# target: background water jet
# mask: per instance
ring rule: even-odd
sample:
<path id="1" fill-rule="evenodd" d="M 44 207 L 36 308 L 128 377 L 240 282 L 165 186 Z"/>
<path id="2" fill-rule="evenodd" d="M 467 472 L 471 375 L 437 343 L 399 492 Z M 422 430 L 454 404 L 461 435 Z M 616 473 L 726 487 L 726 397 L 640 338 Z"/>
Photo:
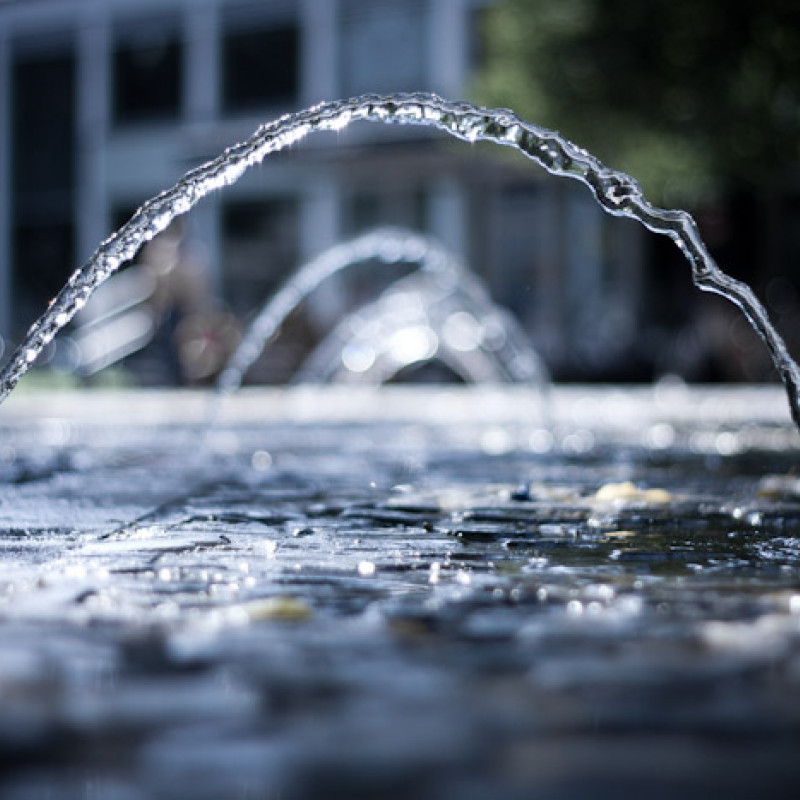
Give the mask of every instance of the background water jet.
<path id="1" fill-rule="evenodd" d="M 546 369 L 511 316 L 492 304 L 487 292 L 477 277 L 468 271 L 458 259 L 432 238 L 402 228 L 382 227 L 330 248 L 300 268 L 262 307 L 228 361 L 217 382 L 217 393 L 227 394 L 239 388 L 246 373 L 289 316 L 322 282 L 349 267 L 373 259 L 385 264 L 416 264 L 426 283 L 406 284 L 409 292 L 416 292 L 427 311 L 433 303 L 445 303 L 454 314 L 460 305 L 469 307 L 469 311 L 483 317 L 492 318 L 500 328 L 503 342 L 494 349 L 495 374 L 511 381 L 547 381 Z M 313 383 L 328 380 L 341 360 L 341 349 L 351 337 L 345 333 L 349 329 L 360 340 L 367 334 L 362 326 L 360 334 L 355 331 L 356 317 L 369 317 L 377 335 L 385 332 L 377 320 L 388 312 L 379 300 L 367 308 L 358 310 L 343 320 L 301 369 L 300 380 Z M 398 284 L 391 284 L 383 295 L 400 297 Z M 413 274 L 404 281 L 413 280 Z"/>
<path id="2" fill-rule="evenodd" d="M 512 315 L 491 303 L 480 285 L 464 274 L 458 284 L 443 291 L 429 276 L 422 273 L 413 273 L 384 290 L 378 299 L 344 317 L 302 364 L 293 381 L 303 383 L 339 382 L 380 384 L 388 381 L 408 367 L 431 361 L 439 362 L 458 378 L 468 383 L 510 383 L 531 382 L 542 387 L 548 382 L 547 371 Z M 431 340 L 430 353 L 410 353 L 404 357 L 397 346 L 406 335 L 414 337 L 416 332 Z"/>
<path id="3" fill-rule="evenodd" d="M 701 239 L 694 221 L 686 211 L 660 209 L 648 203 L 636 181 L 626 174 L 609 169 L 588 152 L 565 139 L 557 133 L 523 121 L 508 109 L 484 109 L 465 102 L 450 102 L 430 93 L 378 96 L 366 95 L 348 100 L 323 103 L 298 113 L 287 115 L 259 128 L 250 139 L 225 151 L 221 156 L 187 173 L 177 184 L 144 204 L 128 222 L 102 244 L 85 266 L 75 272 L 41 317 L 34 324 L 0 375 L 0 402 L 7 397 L 44 348 L 69 321 L 101 283 L 135 255 L 141 246 L 167 227 L 174 218 L 189 211 L 202 197 L 237 180 L 245 171 L 271 154 L 298 142 L 314 131 L 339 131 L 357 120 L 430 126 L 468 142 L 489 141 L 516 149 L 552 174 L 580 180 L 590 188 L 602 208 L 612 215 L 634 218 L 650 230 L 671 237 L 690 264 L 694 284 L 702 290 L 719 294 L 740 308 L 768 348 L 774 364 L 786 388 L 790 410 L 796 425 L 800 428 L 800 370 L 749 286 L 728 276 L 715 263 Z"/>

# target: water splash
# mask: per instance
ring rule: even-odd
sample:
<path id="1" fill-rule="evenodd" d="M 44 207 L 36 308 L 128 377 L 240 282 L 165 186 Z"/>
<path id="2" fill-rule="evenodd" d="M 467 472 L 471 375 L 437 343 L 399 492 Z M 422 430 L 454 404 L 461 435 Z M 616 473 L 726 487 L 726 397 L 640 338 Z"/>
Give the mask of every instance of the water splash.
<path id="1" fill-rule="evenodd" d="M 0 375 L 0 401 L 4 400 L 57 332 L 66 325 L 94 291 L 108 277 L 133 257 L 142 245 L 166 228 L 174 218 L 187 212 L 206 194 L 235 182 L 249 168 L 271 154 L 296 143 L 315 131 L 339 131 L 356 121 L 408 124 L 435 128 L 467 142 L 489 141 L 516 149 L 554 175 L 580 180 L 590 188 L 602 208 L 612 215 L 633 218 L 652 231 L 672 238 L 690 264 L 694 284 L 701 290 L 719 294 L 739 307 L 766 345 L 786 389 L 792 417 L 800 429 L 800 370 L 750 287 L 726 274 L 717 266 L 702 241 L 693 218 L 686 211 L 657 208 L 648 202 L 634 178 L 604 166 L 597 158 L 552 131 L 523 121 L 510 110 L 481 108 L 465 102 L 451 102 L 427 93 L 380 96 L 367 95 L 344 101 L 326 102 L 295 114 L 286 115 L 259 128 L 250 139 L 231 148 L 216 159 L 188 172 L 176 185 L 145 203 L 126 224 L 102 244 L 86 264 L 76 271 L 33 326 Z"/>
<path id="2" fill-rule="evenodd" d="M 426 283 L 419 285 L 406 284 L 407 293 L 386 294 L 382 303 L 373 304 L 344 319 L 302 369 L 301 380 L 311 382 L 329 380 L 332 374 L 331 365 L 340 364 L 343 347 L 369 345 L 368 338 L 387 335 L 387 325 L 377 322 L 402 317 L 405 325 L 427 326 L 428 320 L 412 313 L 412 305 L 407 304 L 401 314 L 390 314 L 384 305 L 390 300 L 425 293 L 428 308 L 451 299 L 449 311 L 456 312 L 455 306 L 468 308 L 475 316 L 492 320 L 502 331 L 504 341 L 496 347 L 494 360 L 502 375 L 513 381 L 546 381 L 546 370 L 512 320 L 493 305 L 479 280 L 451 253 L 431 238 L 402 228 L 382 227 L 330 248 L 299 269 L 264 306 L 256 317 L 218 379 L 217 389 L 220 394 L 229 394 L 239 387 L 247 371 L 262 352 L 266 344 L 284 323 L 289 314 L 327 278 L 353 265 L 374 259 L 385 264 L 417 264 Z M 353 329 L 360 320 L 364 323 L 357 332 Z"/>
<path id="3" fill-rule="evenodd" d="M 436 359 L 467 383 L 534 383 L 544 390 L 549 382 L 548 372 L 513 316 L 492 303 L 475 277 L 465 272 L 460 283 L 444 290 L 429 275 L 420 272 L 409 275 L 387 288 L 377 299 L 343 318 L 316 348 L 301 366 L 294 380 L 300 383 L 346 382 L 379 384 L 390 380 L 405 367 L 422 361 Z"/>

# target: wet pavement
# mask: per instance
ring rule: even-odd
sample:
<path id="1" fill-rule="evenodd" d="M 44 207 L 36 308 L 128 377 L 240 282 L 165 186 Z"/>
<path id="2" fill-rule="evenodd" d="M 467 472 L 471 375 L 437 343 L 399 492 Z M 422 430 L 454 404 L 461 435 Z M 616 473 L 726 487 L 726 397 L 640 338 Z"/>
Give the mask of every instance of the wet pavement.
<path id="1" fill-rule="evenodd" d="M 800 778 L 800 478 L 796 475 L 798 443 L 779 388 L 709 391 L 662 383 L 653 389 L 554 389 L 551 404 L 529 390 L 252 390 L 229 400 L 215 429 L 206 431 L 207 396 L 189 393 L 17 395 L 0 412 L 0 798 L 381 798 L 797 797 Z"/>

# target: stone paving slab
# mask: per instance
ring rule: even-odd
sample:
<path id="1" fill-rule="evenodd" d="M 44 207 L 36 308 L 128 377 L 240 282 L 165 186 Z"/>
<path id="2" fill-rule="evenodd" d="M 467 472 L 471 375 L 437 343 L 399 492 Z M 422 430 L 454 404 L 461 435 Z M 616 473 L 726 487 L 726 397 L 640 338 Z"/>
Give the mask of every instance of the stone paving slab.
<path id="1" fill-rule="evenodd" d="M 675 385 L 644 389 L 558 389 L 549 409 L 535 393 L 512 390 L 252 391 L 232 399 L 216 429 L 205 429 L 208 397 L 200 393 L 21 394 L 0 411 L 0 798 L 381 797 L 385 798 L 796 797 L 800 772 L 800 481 L 796 478 L 797 440 L 776 387 L 697 391 Z"/>

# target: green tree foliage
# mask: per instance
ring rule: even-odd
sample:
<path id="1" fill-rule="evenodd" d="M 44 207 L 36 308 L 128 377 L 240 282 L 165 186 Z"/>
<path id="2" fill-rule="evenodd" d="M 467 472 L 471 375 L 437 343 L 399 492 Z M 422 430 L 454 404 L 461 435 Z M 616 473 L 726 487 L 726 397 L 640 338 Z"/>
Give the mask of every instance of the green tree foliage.
<path id="1" fill-rule="evenodd" d="M 557 129 L 599 156 L 604 162 L 634 174 L 656 201 L 697 203 L 730 184 L 770 184 L 800 163 L 800 2 L 796 0 L 502 0 L 487 9 L 484 44 L 485 62 L 475 89 L 480 102 L 511 107 L 525 118 Z"/>

